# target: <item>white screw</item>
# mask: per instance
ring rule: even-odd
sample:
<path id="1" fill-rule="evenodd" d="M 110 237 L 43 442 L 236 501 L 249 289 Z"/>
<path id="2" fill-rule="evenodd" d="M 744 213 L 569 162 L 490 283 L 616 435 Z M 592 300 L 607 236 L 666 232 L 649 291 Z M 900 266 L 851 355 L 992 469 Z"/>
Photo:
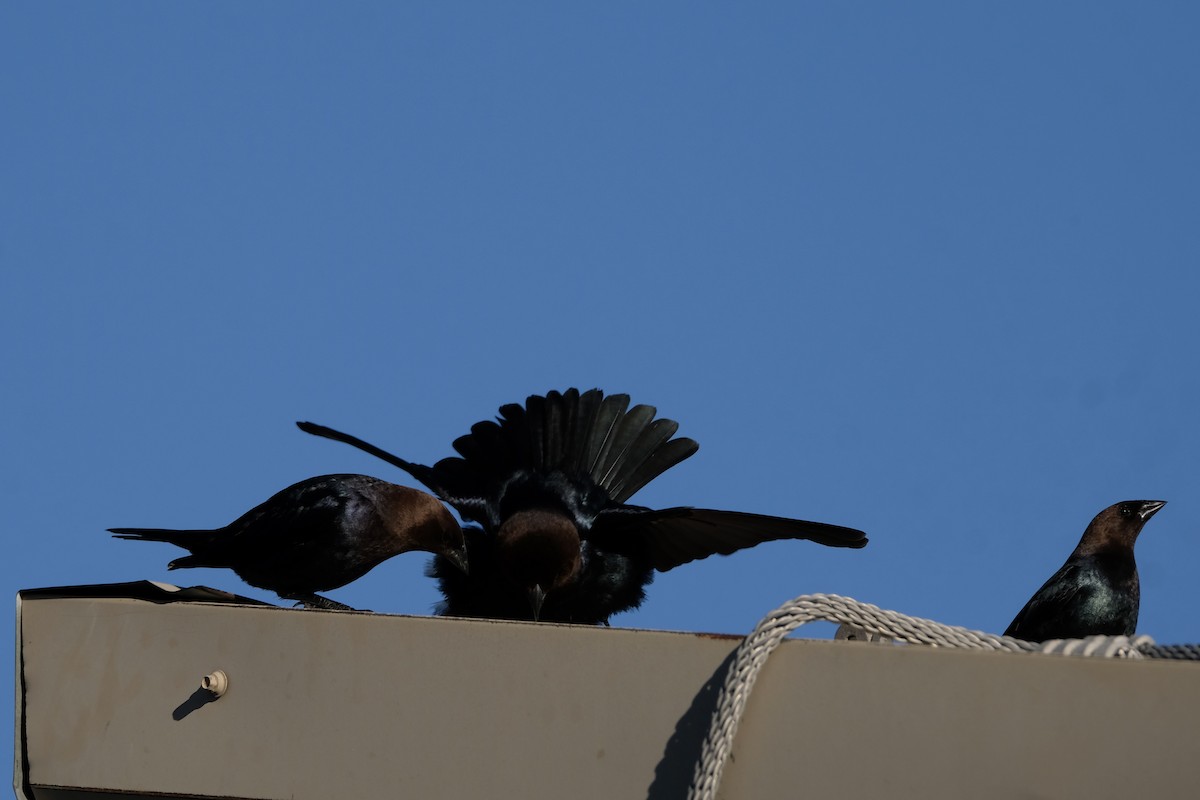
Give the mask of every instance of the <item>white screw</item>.
<path id="1" fill-rule="evenodd" d="M 201 684 L 201 688 L 211 693 L 215 699 L 220 697 L 227 691 L 229 683 L 228 677 L 224 671 L 218 669 L 202 678 Z"/>

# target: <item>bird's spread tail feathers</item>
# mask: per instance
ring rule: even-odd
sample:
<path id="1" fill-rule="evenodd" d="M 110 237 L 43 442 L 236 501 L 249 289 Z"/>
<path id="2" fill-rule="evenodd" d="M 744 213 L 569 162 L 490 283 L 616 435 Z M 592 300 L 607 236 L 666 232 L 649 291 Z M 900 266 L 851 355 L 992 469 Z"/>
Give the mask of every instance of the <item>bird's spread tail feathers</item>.
<path id="1" fill-rule="evenodd" d="M 481 422 L 474 426 L 471 433 L 456 440 L 453 445 L 462 457 L 460 467 L 478 476 L 504 476 L 523 468 L 545 473 L 555 471 L 587 475 L 616 502 L 622 503 L 653 479 L 699 450 L 695 440 L 673 437 L 679 424 L 669 419 L 655 419 L 656 408 L 643 404 L 629 408 L 629 395 L 619 394 L 605 396 L 598 388 L 581 393 L 575 388 L 563 392 L 551 391 L 545 396 L 529 396 L 524 407 L 514 403 L 501 407 L 498 422 Z M 444 459 L 436 469 L 454 469 L 450 463 L 459 459 Z"/>

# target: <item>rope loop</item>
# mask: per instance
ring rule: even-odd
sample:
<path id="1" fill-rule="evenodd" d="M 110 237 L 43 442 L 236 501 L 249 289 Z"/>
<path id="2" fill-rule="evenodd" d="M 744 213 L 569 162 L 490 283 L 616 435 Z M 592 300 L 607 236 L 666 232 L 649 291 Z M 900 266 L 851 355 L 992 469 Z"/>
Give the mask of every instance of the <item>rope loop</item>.
<path id="1" fill-rule="evenodd" d="M 805 623 L 818 620 L 840 623 L 838 638 L 850 638 L 885 643 L 889 640 L 930 646 L 1071 655 L 1130 658 L 1170 658 L 1200 660 L 1200 645 L 1157 646 L 1150 637 L 1096 636 L 1080 640 L 1053 640 L 1039 644 L 909 616 L 837 595 L 811 594 L 797 597 L 766 615 L 740 645 L 724 682 L 689 790 L 688 800 L 714 800 L 748 697 L 768 657 L 786 636 Z"/>

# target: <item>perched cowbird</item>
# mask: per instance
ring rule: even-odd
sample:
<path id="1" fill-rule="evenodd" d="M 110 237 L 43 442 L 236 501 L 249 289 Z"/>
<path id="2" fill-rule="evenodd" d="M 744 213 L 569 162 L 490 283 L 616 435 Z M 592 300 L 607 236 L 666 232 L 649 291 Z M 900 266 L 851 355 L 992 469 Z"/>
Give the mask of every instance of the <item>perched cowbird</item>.
<path id="1" fill-rule="evenodd" d="M 1004 634 L 1036 643 L 1052 639 L 1081 638 L 1092 635 L 1132 635 L 1136 628 L 1140 597 L 1139 579 L 1134 556 L 1134 544 L 1145 523 L 1165 505 L 1165 501 L 1125 501 L 1113 505 L 1100 512 L 1087 527 L 1078 545 L 1064 564 L 1033 596 L 1007 628 Z"/>
<path id="2" fill-rule="evenodd" d="M 560 621 L 591 624 L 606 623 L 612 614 L 638 607 L 655 570 L 663 571 L 714 554 L 729 554 L 771 539 L 809 539 L 828 546 L 860 548 L 868 541 L 861 531 L 828 524 L 744 513 L 682 507 L 657 510 L 625 504 L 630 497 L 651 480 L 697 451 L 698 445 L 688 438 L 672 438 L 679 424 L 667 419 L 654 419 L 656 408 L 640 404 L 629 409 L 629 396 L 571 389 L 501 407 L 498 421 L 482 421 L 452 444 L 460 456 L 443 459 L 431 467 L 409 462 L 354 437 L 309 422 L 296 423 L 303 431 L 353 445 L 410 473 L 467 519 L 482 526 L 465 531 L 472 572 L 465 576 L 440 556 L 429 567 L 445 598 L 438 611 L 448 615 Z"/>
<path id="3" fill-rule="evenodd" d="M 288 487 L 223 528 L 211 530 L 186 530 L 123 528 L 108 529 L 118 538 L 167 542 L 189 550 L 191 554 L 171 561 L 167 568 L 214 567 L 229 568 L 250 585 L 276 592 L 281 598 L 298 601 L 309 608 L 346 609 L 350 607 L 315 594 L 348 584 L 390 557 L 416 549 L 434 553 L 456 569 L 467 569 L 464 535 L 459 524 L 441 502 L 428 493 L 363 475 L 341 474 L 313 477 Z"/>

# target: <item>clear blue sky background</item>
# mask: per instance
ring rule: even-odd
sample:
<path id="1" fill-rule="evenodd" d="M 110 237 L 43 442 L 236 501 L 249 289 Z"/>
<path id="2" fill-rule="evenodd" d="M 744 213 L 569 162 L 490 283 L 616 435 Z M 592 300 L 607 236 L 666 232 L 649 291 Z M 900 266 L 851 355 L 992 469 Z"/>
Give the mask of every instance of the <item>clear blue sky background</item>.
<path id="1" fill-rule="evenodd" d="M 634 498 L 647 505 L 689 504 L 809 518 L 862 527 L 872 538 L 865 551 L 836 551 L 791 541 L 690 565 L 656 579 L 643 610 L 613 619 L 622 626 L 745 633 L 767 610 L 800 593 L 833 592 L 947 622 L 998 632 L 1067 555 L 1094 513 L 1118 499 L 1168 499 L 1139 542 L 1143 630 L 1163 642 L 1199 642 L 1200 454 L 1197 296 L 1200 292 L 1200 13 L 1193 4 L 819 4 L 248 4 L 241 3 L 8 4 L 0 21 L 0 323 L 3 335 L 2 475 L 6 514 L 1 578 L 11 600 L 19 588 L 146 579 L 209 585 L 271 600 L 225 571 L 166 572 L 175 548 L 110 540 L 107 526 L 218 527 L 290 483 L 321 473 L 361 472 L 412 483 L 381 461 L 295 430 L 303 418 L 350 431 L 418 462 L 450 455 L 450 442 L 502 404 L 553 388 L 598 386 L 656 406 L 702 449 Z M 332 597 L 383 612 L 426 614 L 437 598 L 420 555 L 400 556 Z"/>

